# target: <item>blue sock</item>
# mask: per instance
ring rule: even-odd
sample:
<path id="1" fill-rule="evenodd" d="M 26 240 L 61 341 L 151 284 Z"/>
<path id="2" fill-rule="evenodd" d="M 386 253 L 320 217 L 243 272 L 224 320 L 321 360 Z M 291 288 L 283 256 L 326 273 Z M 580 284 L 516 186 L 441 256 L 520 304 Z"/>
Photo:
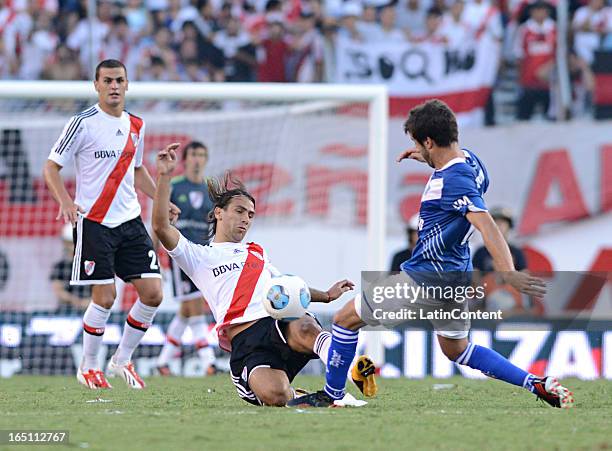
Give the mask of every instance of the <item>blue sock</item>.
<path id="1" fill-rule="evenodd" d="M 328 359 L 326 373 L 326 384 L 324 390 L 332 399 L 340 399 L 344 398 L 347 375 L 356 352 L 358 337 L 358 331 L 351 331 L 335 324 L 332 324 L 332 337 L 328 355 Z"/>
<path id="2" fill-rule="evenodd" d="M 490 377 L 502 380 L 511 384 L 525 388 L 533 392 L 533 382 L 537 377 L 519 368 L 514 365 L 504 357 L 495 351 L 475 344 L 469 343 L 465 350 L 454 362 L 479 370 L 486 375 Z"/>

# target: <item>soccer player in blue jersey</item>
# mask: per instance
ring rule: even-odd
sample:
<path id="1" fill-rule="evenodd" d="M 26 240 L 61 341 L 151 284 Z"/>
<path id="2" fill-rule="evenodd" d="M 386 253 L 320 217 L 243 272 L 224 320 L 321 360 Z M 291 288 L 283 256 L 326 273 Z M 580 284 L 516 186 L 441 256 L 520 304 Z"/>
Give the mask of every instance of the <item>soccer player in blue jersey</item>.
<path id="1" fill-rule="evenodd" d="M 430 285 L 436 277 L 441 284 L 454 285 L 457 274 L 467 276 L 472 269 L 468 239 L 475 228 L 481 233 L 486 247 L 493 259 L 495 268 L 508 284 L 527 295 L 542 296 L 546 291 L 544 282 L 540 279 L 515 270 L 511 254 L 505 240 L 488 211 L 483 196 L 489 186 L 489 178 L 485 167 L 475 154 L 460 147 L 458 143 L 458 128 L 455 116 L 446 104 L 438 100 L 431 100 L 412 109 L 404 125 L 404 131 L 414 142 L 416 148 L 402 152 L 397 161 L 411 159 L 428 164 L 434 171 L 422 195 L 420 211 L 419 238 L 411 258 L 401 265 L 402 273 L 390 278 L 388 285 L 400 280 L 413 286 Z M 432 321 L 442 351 L 452 361 L 478 370 L 491 377 L 525 388 L 552 406 L 560 408 L 573 407 L 573 394 L 553 377 L 539 377 L 517 367 L 495 351 L 472 343 L 468 340 L 469 320 L 460 321 L 458 325 L 433 319 Z M 332 330 L 332 341 L 329 352 L 324 390 L 295 399 L 289 404 L 322 407 L 328 406 L 344 395 L 346 375 L 355 354 L 358 330 L 365 325 L 394 326 L 400 322 L 384 321 L 373 312 L 376 305 L 367 289 L 350 302 L 334 315 Z M 424 308 L 456 301 L 420 298 L 410 301 Z M 462 309 L 467 310 L 467 302 L 461 302 Z M 367 377 L 362 383 L 369 384 Z"/>

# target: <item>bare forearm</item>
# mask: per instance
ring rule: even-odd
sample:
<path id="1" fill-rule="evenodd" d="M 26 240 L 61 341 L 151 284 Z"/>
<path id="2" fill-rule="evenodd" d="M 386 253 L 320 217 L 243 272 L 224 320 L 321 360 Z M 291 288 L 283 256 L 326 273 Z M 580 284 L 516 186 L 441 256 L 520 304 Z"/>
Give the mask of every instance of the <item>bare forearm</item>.
<path id="1" fill-rule="evenodd" d="M 135 169 L 135 187 L 145 193 L 148 197 L 153 198 L 155 194 L 156 185 L 154 181 L 144 165 Z"/>
<path id="2" fill-rule="evenodd" d="M 484 243 L 492 258 L 494 266 L 497 271 L 514 271 L 515 269 L 511 253 L 507 244 L 503 236 L 497 227 L 493 223 L 493 226 L 487 225 L 481 231 Z"/>
<path id="3" fill-rule="evenodd" d="M 309 288 L 311 296 L 311 301 L 314 302 L 321 302 L 326 303 L 330 301 L 330 297 L 327 291 L 321 291 L 313 288 Z"/>
<path id="4" fill-rule="evenodd" d="M 512 255 L 506 241 L 490 214 L 484 210 L 480 212 L 471 212 L 467 213 L 466 217 L 471 224 L 481 233 L 486 248 L 492 257 L 495 270 L 500 271 L 515 271 Z"/>
<path id="5" fill-rule="evenodd" d="M 60 174 L 61 167 L 55 163 L 47 159 L 43 170 L 43 174 L 46 184 L 55 200 L 59 203 L 72 203 L 72 199 L 67 191 L 62 177 Z"/>
<path id="6" fill-rule="evenodd" d="M 179 236 L 178 230 L 170 224 L 169 212 L 170 186 L 170 175 L 160 175 L 158 177 L 153 199 L 153 206 L 152 223 L 154 232 L 166 249 L 171 250 L 175 248 L 178 242 Z"/>

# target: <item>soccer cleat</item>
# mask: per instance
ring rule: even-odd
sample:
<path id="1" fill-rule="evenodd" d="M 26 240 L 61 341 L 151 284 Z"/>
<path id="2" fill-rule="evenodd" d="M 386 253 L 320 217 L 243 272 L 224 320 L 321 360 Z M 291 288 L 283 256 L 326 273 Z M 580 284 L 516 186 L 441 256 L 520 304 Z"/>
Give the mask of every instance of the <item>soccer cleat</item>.
<path id="1" fill-rule="evenodd" d="M 372 397 L 376 395 L 378 390 L 377 384 L 375 378 L 375 366 L 370 358 L 366 356 L 360 356 L 357 360 L 351 371 L 351 378 L 353 382 L 365 397 Z"/>
<path id="2" fill-rule="evenodd" d="M 91 369 L 85 372 L 79 367 L 77 371 L 77 379 L 80 383 L 84 385 L 90 389 L 108 389 L 113 388 L 106 379 L 102 371 L 96 370 Z"/>
<path id="3" fill-rule="evenodd" d="M 573 407 L 574 403 L 573 393 L 561 385 L 557 379 L 553 377 L 547 377 L 543 378 L 540 378 L 533 381 L 534 392 L 538 398 L 544 401 L 553 407 L 567 409 Z"/>
<path id="4" fill-rule="evenodd" d="M 287 402 L 288 407 L 334 407 L 334 400 L 326 393 L 322 390 L 316 392 L 297 397 Z"/>
<path id="5" fill-rule="evenodd" d="M 168 376 L 172 376 L 172 374 L 168 365 L 160 365 L 156 367 L 156 369 L 159 375 L 162 376 L 166 377 Z"/>
<path id="6" fill-rule="evenodd" d="M 123 365 L 119 365 L 115 362 L 114 357 L 111 357 L 107 367 L 107 373 L 111 376 L 121 376 L 129 387 L 135 389 L 141 389 L 145 388 L 145 384 L 141 377 L 136 373 L 133 363 L 129 362 Z"/>

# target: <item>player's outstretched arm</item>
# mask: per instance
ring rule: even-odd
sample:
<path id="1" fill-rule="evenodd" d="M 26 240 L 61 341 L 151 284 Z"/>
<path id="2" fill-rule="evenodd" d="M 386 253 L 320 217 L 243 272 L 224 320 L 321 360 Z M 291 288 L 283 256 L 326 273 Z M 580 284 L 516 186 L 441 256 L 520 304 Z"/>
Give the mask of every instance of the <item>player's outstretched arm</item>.
<path id="1" fill-rule="evenodd" d="M 495 269 L 500 272 L 506 282 L 521 292 L 531 296 L 541 297 L 546 293 L 546 287 L 545 283 L 542 279 L 532 276 L 525 272 L 516 271 L 514 265 L 510 250 L 501 232 L 488 212 L 469 212 L 465 215 L 468 220 L 481 233 L 486 248 L 489 252 L 492 258 Z"/>
<path id="2" fill-rule="evenodd" d="M 156 185 L 148 171 L 146 167 L 143 165 L 134 169 L 134 183 L 135 187 L 145 193 L 149 197 L 150 197 L 152 200 L 155 194 Z M 175 223 L 180 213 L 180 209 L 175 205 L 171 202 L 169 202 L 170 221 L 173 225 Z"/>
<path id="3" fill-rule="evenodd" d="M 74 203 L 65 187 L 63 179 L 60 173 L 62 166 L 51 160 L 47 160 L 43 170 L 43 176 L 48 187 L 56 201 L 60 204 L 59 212 L 56 219 L 63 217 L 65 223 L 69 222 L 74 226 L 77 220 L 78 212 L 84 212 L 83 208 Z"/>
<path id="4" fill-rule="evenodd" d="M 316 302 L 327 303 L 331 302 L 341 297 L 343 293 L 354 289 L 354 283 L 346 279 L 341 281 L 337 282 L 328 290 L 324 292 L 313 288 L 309 288 L 311 294 L 311 298 L 312 302 Z"/>
<path id="5" fill-rule="evenodd" d="M 156 162 L 157 170 L 157 182 L 153 200 L 153 206 L 152 223 L 154 232 L 166 249 L 171 250 L 175 249 L 180 238 L 180 234 L 176 228 L 170 224 L 170 181 L 177 162 L 176 150 L 180 144 L 174 143 L 169 145 L 158 153 Z"/>

